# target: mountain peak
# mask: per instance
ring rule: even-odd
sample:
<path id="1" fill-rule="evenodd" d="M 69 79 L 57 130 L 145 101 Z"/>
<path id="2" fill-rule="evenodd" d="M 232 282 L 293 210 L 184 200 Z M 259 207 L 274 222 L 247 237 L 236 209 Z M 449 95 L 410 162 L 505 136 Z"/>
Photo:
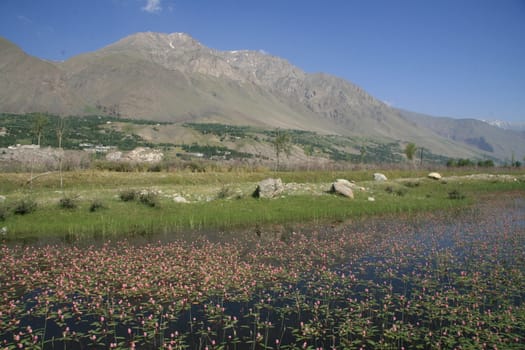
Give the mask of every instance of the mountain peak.
<path id="1" fill-rule="evenodd" d="M 166 48 L 175 49 L 183 49 L 183 50 L 203 48 L 203 45 L 186 33 L 171 33 L 141 32 L 129 36 L 107 47 L 112 49 L 117 48 L 121 49 L 127 47 L 135 49 L 168 49 Z"/>

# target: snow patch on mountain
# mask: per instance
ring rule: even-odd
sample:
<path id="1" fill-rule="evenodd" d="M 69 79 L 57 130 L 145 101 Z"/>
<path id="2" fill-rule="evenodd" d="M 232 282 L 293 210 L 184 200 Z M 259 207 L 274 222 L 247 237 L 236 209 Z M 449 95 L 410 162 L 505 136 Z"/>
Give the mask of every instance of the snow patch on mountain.
<path id="1" fill-rule="evenodd" d="M 493 126 L 495 126 L 506 130 L 521 131 L 525 131 L 525 122 L 511 122 L 499 120 L 482 120 L 485 122 Z"/>

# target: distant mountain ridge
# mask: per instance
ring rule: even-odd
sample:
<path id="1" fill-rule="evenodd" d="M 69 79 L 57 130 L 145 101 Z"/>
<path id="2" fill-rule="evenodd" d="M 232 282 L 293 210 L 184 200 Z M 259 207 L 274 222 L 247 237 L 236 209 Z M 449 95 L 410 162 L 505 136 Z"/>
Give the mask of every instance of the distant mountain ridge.
<path id="1" fill-rule="evenodd" d="M 444 117 L 435 117 L 413 112 L 400 110 L 404 117 L 422 127 L 431 130 L 440 136 L 459 142 L 470 145 L 484 151 L 488 154 L 497 154 L 499 159 L 508 160 L 513 158 L 522 159 L 525 157 L 525 132 L 505 129 L 480 120 L 472 119 L 456 119 Z"/>
<path id="2" fill-rule="evenodd" d="M 45 112 L 63 115 L 107 114 L 132 118 L 174 122 L 216 122 L 228 124 L 287 128 L 313 131 L 326 134 L 333 134 L 403 143 L 413 142 L 436 153 L 451 157 L 501 158 L 510 152 L 511 145 L 490 145 L 451 138 L 407 117 L 404 113 L 388 106 L 349 81 L 321 73 L 309 74 L 281 58 L 255 51 L 220 51 L 208 48 L 185 33 L 164 34 L 147 32 L 131 35 L 99 50 L 76 56 L 64 62 L 52 63 L 27 55 L 14 44 L 0 37 L 0 112 L 18 113 Z"/>
<path id="3" fill-rule="evenodd" d="M 525 122 L 511 122 L 499 120 L 482 120 L 485 122 L 493 126 L 494 126 L 507 130 L 520 131 L 525 132 Z"/>

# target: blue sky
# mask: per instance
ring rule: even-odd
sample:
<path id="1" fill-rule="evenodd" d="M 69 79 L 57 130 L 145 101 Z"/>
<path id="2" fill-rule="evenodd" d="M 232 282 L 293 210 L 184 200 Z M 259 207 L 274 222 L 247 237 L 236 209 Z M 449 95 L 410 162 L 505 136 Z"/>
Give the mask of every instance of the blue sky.
<path id="1" fill-rule="evenodd" d="M 284 58 L 307 72 L 324 72 L 336 75 L 357 84 L 376 97 L 396 107 L 439 116 L 517 121 L 525 122 L 525 0 L 330 0 L 324 1 L 292 0 L 51 0 L 0 0 L 0 35 L 14 42 L 31 55 L 52 60 L 64 60 L 79 53 L 96 50 L 135 32 L 186 32 L 205 45 L 220 50 L 248 49 L 261 50 Z"/>

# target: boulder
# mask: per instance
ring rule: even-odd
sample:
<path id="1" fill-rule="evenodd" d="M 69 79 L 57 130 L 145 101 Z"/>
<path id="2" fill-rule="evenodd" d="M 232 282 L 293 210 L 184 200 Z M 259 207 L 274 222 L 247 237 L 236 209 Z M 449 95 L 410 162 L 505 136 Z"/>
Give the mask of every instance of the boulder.
<path id="1" fill-rule="evenodd" d="M 349 187 L 353 187 L 355 184 L 348 180 L 344 179 L 336 179 L 334 183 L 340 183 L 344 185 Z"/>
<path id="2" fill-rule="evenodd" d="M 336 193 L 352 199 L 354 198 L 354 195 L 352 189 L 352 184 L 348 181 L 343 179 L 339 179 L 332 183 L 331 190 L 332 193 Z"/>
<path id="3" fill-rule="evenodd" d="M 345 184 L 345 185 L 349 187 L 353 190 L 367 191 L 366 190 L 366 188 L 358 185 L 351 181 L 349 181 L 345 179 L 336 179 L 336 182 L 340 182 Z"/>
<path id="4" fill-rule="evenodd" d="M 436 180 L 440 180 L 442 177 L 439 173 L 435 172 L 432 172 L 428 174 L 428 178 L 434 179 Z"/>
<path id="5" fill-rule="evenodd" d="M 259 182 L 253 196 L 257 198 L 273 198 L 279 196 L 284 190 L 284 186 L 280 178 L 275 179 L 269 178 Z"/>
<path id="6" fill-rule="evenodd" d="M 177 203 L 189 203 L 185 198 L 179 195 L 177 195 L 173 197 L 174 202 Z"/>
<path id="7" fill-rule="evenodd" d="M 386 181 L 388 180 L 386 176 L 384 174 L 380 173 L 374 173 L 374 180 L 377 181 Z"/>
<path id="8" fill-rule="evenodd" d="M 6 198 L 5 196 L 1 195 L 0 196 L 0 203 L 5 202 Z"/>

